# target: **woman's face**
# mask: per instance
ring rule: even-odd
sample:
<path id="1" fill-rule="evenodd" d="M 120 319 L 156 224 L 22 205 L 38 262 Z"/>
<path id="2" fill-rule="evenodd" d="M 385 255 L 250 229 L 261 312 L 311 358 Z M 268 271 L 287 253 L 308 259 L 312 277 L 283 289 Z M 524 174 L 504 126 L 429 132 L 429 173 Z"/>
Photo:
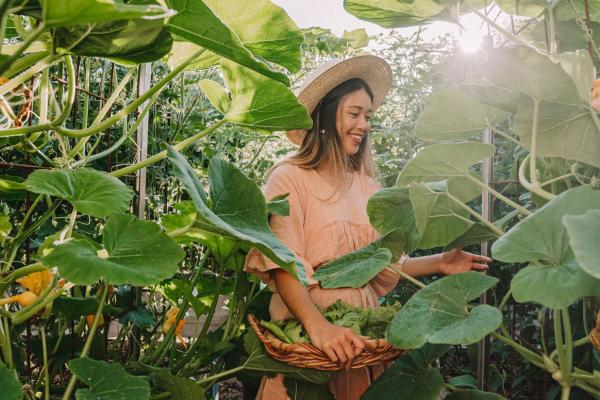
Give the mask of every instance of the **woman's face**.
<path id="1" fill-rule="evenodd" d="M 344 149 L 348 155 L 353 155 L 357 153 L 361 143 L 369 132 L 370 128 L 370 120 L 372 113 L 372 102 L 368 94 L 364 89 L 349 93 L 342 97 L 338 105 L 336 117 L 336 127 Z"/>

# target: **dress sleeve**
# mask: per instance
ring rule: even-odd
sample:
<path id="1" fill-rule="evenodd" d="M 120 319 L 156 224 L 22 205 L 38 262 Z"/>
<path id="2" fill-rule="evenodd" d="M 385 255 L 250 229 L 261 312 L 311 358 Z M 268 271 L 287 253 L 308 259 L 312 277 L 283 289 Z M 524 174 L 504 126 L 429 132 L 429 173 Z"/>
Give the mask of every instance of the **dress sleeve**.
<path id="1" fill-rule="evenodd" d="M 397 285 L 401 277 L 395 272 L 389 269 L 385 269 L 378 274 L 369 282 L 378 297 L 382 297 L 386 295 L 394 289 Z M 409 257 L 406 255 L 402 255 L 399 261 L 394 265 L 401 270 L 406 261 Z"/>
<path id="2" fill-rule="evenodd" d="M 276 196 L 289 193 L 287 198 L 290 208 L 290 216 L 271 215 L 269 222 L 272 231 L 279 240 L 293 252 L 304 268 L 309 284 L 319 283 L 311 278 L 314 272 L 312 264 L 305 259 L 304 221 L 305 215 L 306 194 L 299 174 L 296 167 L 284 164 L 276 168 L 271 174 L 263 190 L 266 200 L 269 201 Z M 270 271 L 281 268 L 255 248 L 252 248 L 246 257 L 244 271 L 256 274 L 275 293 L 276 289 Z"/>

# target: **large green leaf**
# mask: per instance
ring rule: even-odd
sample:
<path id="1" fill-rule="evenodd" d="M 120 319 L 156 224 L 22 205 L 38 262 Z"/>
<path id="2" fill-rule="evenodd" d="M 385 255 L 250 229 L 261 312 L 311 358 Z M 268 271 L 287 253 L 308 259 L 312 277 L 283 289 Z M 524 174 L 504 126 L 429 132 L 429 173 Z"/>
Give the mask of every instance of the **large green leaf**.
<path id="1" fill-rule="evenodd" d="M 266 64 L 256 58 L 249 49 L 245 47 L 237 34 L 222 21 L 218 17 L 203 1 L 191 0 L 169 0 L 169 6 L 178 12 L 169 22 L 168 28 L 171 32 L 219 55 L 249 68 L 259 73 L 289 86 L 289 80 L 285 74 L 271 70 Z"/>
<path id="2" fill-rule="evenodd" d="M 473 142 L 467 142 L 463 143 L 459 143 L 437 144 L 425 147 L 411 160 L 406 165 L 398 177 L 396 185 L 401 186 L 407 185 L 414 181 L 438 181 L 453 177 L 464 177 L 469 175 L 469 166 L 482 161 L 494 155 L 494 146 L 490 144 L 486 144 Z"/>
<path id="3" fill-rule="evenodd" d="M 393 187 L 380 190 L 370 198 L 367 204 L 367 212 L 371 224 L 383 237 L 396 231 L 400 231 L 404 234 L 405 246 L 404 252 L 408 254 L 412 253 L 417 247 L 420 240 L 420 235 L 417 228 L 413 209 L 409 197 L 409 192 L 408 187 Z M 387 247 L 393 249 L 385 245 L 382 247 Z"/>
<path id="4" fill-rule="evenodd" d="M 171 399 L 176 400 L 205 400 L 205 392 L 204 388 L 196 383 L 192 380 L 178 377 L 171 374 L 168 369 L 162 368 L 149 368 L 155 381 L 158 386 L 171 394 Z"/>
<path id="5" fill-rule="evenodd" d="M 223 87 L 216 82 L 212 80 L 205 79 L 200 81 L 199 84 L 200 87 L 210 102 L 217 110 L 223 114 L 227 114 L 229 110 L 231 105 L 231 101 L 227 93 Z"/>
<path id="6" fill-rule="evenodd" d="M 199 296 L 194 295 L 194 289 L 188 281 L 177 279 L 173 279 L 161 284 L 158 290 L 161 293 L 168 299 L 176 305 L 181 301 L 186 300 L 188 301 L 197 317 L 208 312 L 209 308 L 200 300 Z"/>
<path id="7" fill-rule="evenodd" d="M 586 2 L 588 7 L 591 21 L 600 21 L 600 0 L 589 0 L 587 1 L 573 2 L 567 1 L 559 1 L 554 8 L 555 17 L 557 21 L 571 20 L 578 17 L 581 18 L 586 16 Z"/>
<path id="8" fill-rule="evenodd" d="M 518 273 L 511 283 L 515 299 L 520 302 L 535 301 L 552 308 L 563 308 L 571 304 L 580 297 L 600 293 L 600 281 L 587 274 L 575 261 L 566 230 L 562 224 L 563 217 L 583 215 L 589 210 L 597 208 L 600 203 L 600 191 L 593 190 L 590 186 L 581 186 L 562 193 L 533 214 L 524 219 L 496 241 L 492 247 L 492 254 L 495 259 L 506 262 L 529 262 L 533 264 Z"/>
<path id="9" fill-rule="evenodd" d="M 76 400 L 141 400 L 150 398 L 150 385 L 146 380 L 133 376 L 127 373 L 121 364 L 115 363 L 108 363 L 87 358 L 72 359 L 68 362 L 69 370 L 90 388 L 77 390 L 76 395 Z"/>
<path id="10" fill-rule="evenodd" d="M 96 248 L 90 241 L 79 239 L 72 239 L 59 245 L 42 260 L 45 265 L 57 267 L 63 277 L 76 284 L 90 285 L 102 279 L 109 284 L 129 284 L 141 286 L 154 284 L 173 275 L 177 271 L 178 263 L 184 258 L 184 253 L 176 243 L 171 238 L 161 231 L 159 226 L 155 222 L 138 220 L 134 215 L 113 215 L 108 219 L 103 232 L 103 244 L 107 255 L 98 254 Z"/>
<path id="11" fill-rule="evenodd" d="M 301 280 L 305 280 L 304 268 L 297 266 L 297 260 L 291 251 L 278 239 L 272 233 L 268 224 L 266 203 L 264 197 L 255 182 L 248 178 L 232 164 L 215 158 L 211 160 L 208 171 L 211 189 L 211 203 L 212 209 L 208 207 L 202 184 L 185 158 L 171 148 L 168 148 L 168 158 L 173 166 L 173 173 L 186 189 L 197 210 L 197 214 L 193 229 L 200 239 L 205 233 L 208 239 L 207 243 L 214 246 L 215 235 L 230 242 L 237 242 L 246 249 L 255 247 L 272 260 L 294 276 Z"/>
<path id="12" fill-rule="evenodd" d="M 244 348 L 249 358 L 244 360 L 242 365 L 245 370 L 252 371 L 267 375 L 282 374 L 285 376 L 320 385 L 328 383 L 331 378 L 331 372 L 307 368 L 301 368 L 292 366 L 288 364 L 277 361 L 270 357 L 265 351 L 261 342 L 253 331 L 250 329 L 244 338 Z"/>
<path id="13" fill-rule="evenodd" d="M 389 265 L 392 259 L 392 254 L 388 248 L 381 248 L 375 243 L 371 243 L 363 248 L 338 258 L 317 269 L 312 279 L 320 281 L 323 288 L 333 288 L 348 287 L 357 288 L 363 286 Z"/>
<path id="14" fill-rule="evenodd" d="M 562 224 L 563 217 L 569 215 L 583 215 L 589 210 L 597 208 L 600 203 L 600 190 L 595 190 L 588 186 L 580 186 L 562 193 L 531 215 L 522 220 L 504 235 L 496 241 L 492 247 L 492 253 L 494 258 L 500 261 L 516 263 L 533 262 L 541 262 L 545 264 L 557 266 L 572 259 L 573 255 L 569 245 L 567 233 Z"/>
<path id="15" fill-rule="evenodd" d="M 489 125 L 493 126 L 507 118 L 510 114 L 502 110 L 485 105 L 468 97 L 458 87 L 449 87 L 436 92 L 429 96 L 425 109 L 417 123 L 415 130 L 416 136 L 429 141 L 463 139 L 479 133 Z"/>
<path id="16" fill-rule="evenodd" d="M 562 221 L 569 237 L 570 246 L 577 262 L 582 269 L 590 275 L 600 279 L 600 245 L 600 209 L 597 208 L 579 216 L 565 216 Z M 599 203 L 596 207 L 600 207 Z"/>
<path id="17" fill-rule="evenodd" d="M 461 274 L 448 276 L 431 283 L 412 296 L 395 317 L 388 328 L 387 337 L 388 341 L 398 348 L 410 349 L 419 348 L 426 343 L 463 344 L 475 343 L 494 330 L 501 324 L 502 316 L 498 310 L 488 305 L 479 305 L 468 312 L 467 303 L 495 285 L 499 279 L 476 272 L 469 272 Z"/>
<path id="18" fill-rule="evenodd" d="M 71 170 L 38 170 L 32 173 L 24 183 L 26 188 L 34 193 L 45 194 L 67 200 L 81 213 L 97 217 L 103 217 L 115 213 L 120 213 L 128 210 L 133 196 L 133 191 L 118 179 L 104 172 L 86 168 Z"/>
<path id="19" fill-rule="evenodd" d="M 524 16 L 532 18 L 538 17 L 545 11 L 548 4 L 547 0 L 494 0 L 495 3 L 506 13 L 520 16 Z"/>
<path id="20" fill-rule="evenodd" d="M 42 0 L 41 2 L 43 9 L 43 17 L 45 25 L 49 27 L 56 27 L 77 25 L 81 25 L 127 19 L 144 18 L 162 18 L 172 15 L 172 11 L 157 5 L 147 5 L 127 4 L 116 1 L 94 0 Z"/>
<path id="21" fill-rule="evenodd" d="M 3 239 L 9 235 L 12 229 L 12 225 L 10 222 L 10 218 L 9 216 L 4 214 L 0 214 L 0 243 L 1 243 Z"/>
<path id="22" fill-rule="evenodd" d="M 79 318 L 79 317 L 88 315 L 95 314 L 99 306 L 99 302 L 93 297 L 83 298 L 59 296 L 52 303 L 52 309 L 53 313 L 61 314 L 68 320 Z M 113 314 L 121 312 L 121 309 L 115 307 L 109 304 L 105 304 L 103 308 L 103 313 L 111 313 Z"/>
<path id="23" fill-rule="evenodd" d="M 268 0 L 206 0 L 204 1 L 217 16 L 221 20 L 237 35 L 245 47 L 257 56 L 263 59 L 280 65 L 292 72 L 299 72 L 301 65 L 301 56 L 300 47 L 303 42 L 303 34 L 294 22 L 283 9 Z"/>
<path id="24" fill-rule="evenodd" d="M 162 20 L 150 20 L 132 19 L 98 24 L 90 31 L 88 26 L 78 26 L 56 29 L 53 34 L 54 48 L 63 50 L 68 49 L 70 53 L 84 56 L 107 57 L 126 63 L 142 63 L 154 61 L 161 58 L 170 51 L 172 44 L 172 38 L 165 28 Z"/>
<path id="25" fill-rule="evenodd" d="M 445 400 L 505 400 L 505 398 L 497 394 L 488 392 L 483 392 L 478 390 L 470 389 L 460 389 L 450 393 L 449 395 L 445 397 Z"/>
<path id="26" fill-rule="evenodd" d="M 552 309 L 560 309 L 568 307 L 580 298 L 600 294 L 600 280 L 594 278 L 583 271 L 574 260 L 564 262 L 559 265 L 542 265 L 533 263 L 519 271 L 514 277 L 511 283 L 512 295 L 517 302 L 536 302 Z"/>
<path id="27" fill-rule="evenodd" d="M 410 186 L 410 200 L 414 210 L 416 224 L 421 235 L 421 240 L 419 244 L 419 248 L 427 249 L 446 245 L 465 233 L 475 223 L 468 219 L 468 214 L 466 210 L 461 207 L 462 202 L 448 191 L 447 183 L 443 182 L 436 182 L 435 185 L 415 182 L 412 182 Z"/>
<path id="28" fill-rule="evenodd" d="M 449 16 L 445 12 L 445 8 L 442 2 L 431 0 L 416 1 L 406 0 L 344 0 L 344 7 L 347 12 L 360 19 L 374 23 L 385 28 L 391 28 L 404 27 L 424 24 L 438 20 L 447 20 Z"/>
<path id="29" fill-rule="evenodd" d="M 238 64 L 223 59 L 221 66 L 227 85 L 231 92 L 232 101 L 229 109 L 225 117 L 226 121 L 256 129 L 262 129 L 270 131 L 298 129 L 304 129 L 312 127 L 312 121 L 305 107 L 300 104 L 291 90 L 281 83 L 274 81 Z"/>
<path id="30" fill-rule="evenodd" d="M 431 363 L 441 356 L 448 348 L 448 346 L 427 344 L 418 350 L 410 351 L 402 357 L 396 360 L 392 367 L 388 368 L 367 390 L 361 398 L 363 400 L 438 400 L 444 381 L 439 370 L 432 367 Z"/>
<path id="31" fill-rule="evenodd" d="M 20 383 L 14 370 L 8 368 L 2 364 L 0 364 L 0 387 L 2 390 L 2 398 L 5 400 L 23 400 L 23 389 L 21 383 Z"/>
<path id="32" fill-rule="evenodd" d="M 482 243 L 486 241 L 494 240 L 498 238 L 498 234 L 487 226 L 480 223 L 474 223 L 470 228 L 461 235 L 449 243 L 444 246 L 444 251 L 448 251 L 457 248 L 461 248 Z"/>

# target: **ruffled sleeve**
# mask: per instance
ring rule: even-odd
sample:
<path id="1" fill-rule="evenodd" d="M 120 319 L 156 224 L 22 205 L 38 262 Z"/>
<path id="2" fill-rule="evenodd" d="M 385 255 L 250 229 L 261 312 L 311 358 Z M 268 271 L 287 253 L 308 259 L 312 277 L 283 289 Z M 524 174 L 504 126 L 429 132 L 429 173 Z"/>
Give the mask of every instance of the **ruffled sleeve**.
<path id="1" fill-rule="evenodd" d="M 385 269 L 375 276 L 369 283 L 372 288 L 378 297 L 382 297 L 385 296 L 395 288 L 400 280 L 400 276 L 395 272 L 389 269 Z M 401 269 L 405 262 L 409 257 L 404 254 L 400 259 L 395 265 L 395 267 Z"/>
<path id="2" fill-rule="evenodd" d="M 294 253 L 296 257 L 303 265 L 309 284 L 319 283 L 311 278 L 314 272 L 312 264 L 305 258 L 304 222 L 306 206 L 306 192 L 298 168 L 291 165 L 284 164 L 277 167 L 271 174 L 263 191 L 267 202 L 276 196 L 289 193 L 287 198 L 290 208 L 290 216 L 271 215 L 269 222 L 270 226 L 276 237 Z M 256 274 L 275 293 L 276 289 L 270 271 L 281 267 L 273 262 L 254 247 L 249 253 L 245 261 L 244 271 Z"/>

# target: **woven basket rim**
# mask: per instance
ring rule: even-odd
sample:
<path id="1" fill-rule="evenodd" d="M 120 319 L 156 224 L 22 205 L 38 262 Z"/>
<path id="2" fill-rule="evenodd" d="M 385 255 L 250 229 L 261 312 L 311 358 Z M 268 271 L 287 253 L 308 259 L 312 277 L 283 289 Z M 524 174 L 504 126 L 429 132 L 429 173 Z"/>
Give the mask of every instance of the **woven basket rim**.
<path id="1" fill-rule="evenodd" d="M 259 320 L 254 315 L 250 314 L 248 320 L 250 326 L 256 334 L 270 356 L 279 361 L 298 367 L 335 371 L 344 369 L 344 365 L 332 362 L 326 354 L 313 345 L 308 343 L 286 343 L 282 341 L 261 325 Z M 388 343 L 386 339 L 365 339 L 366 346 L 362 353 L 355 358 L 351 366 L 352 369 L 373 365 L 392 360 L 404 354 L 404 350 L 397 349 Z"/>

